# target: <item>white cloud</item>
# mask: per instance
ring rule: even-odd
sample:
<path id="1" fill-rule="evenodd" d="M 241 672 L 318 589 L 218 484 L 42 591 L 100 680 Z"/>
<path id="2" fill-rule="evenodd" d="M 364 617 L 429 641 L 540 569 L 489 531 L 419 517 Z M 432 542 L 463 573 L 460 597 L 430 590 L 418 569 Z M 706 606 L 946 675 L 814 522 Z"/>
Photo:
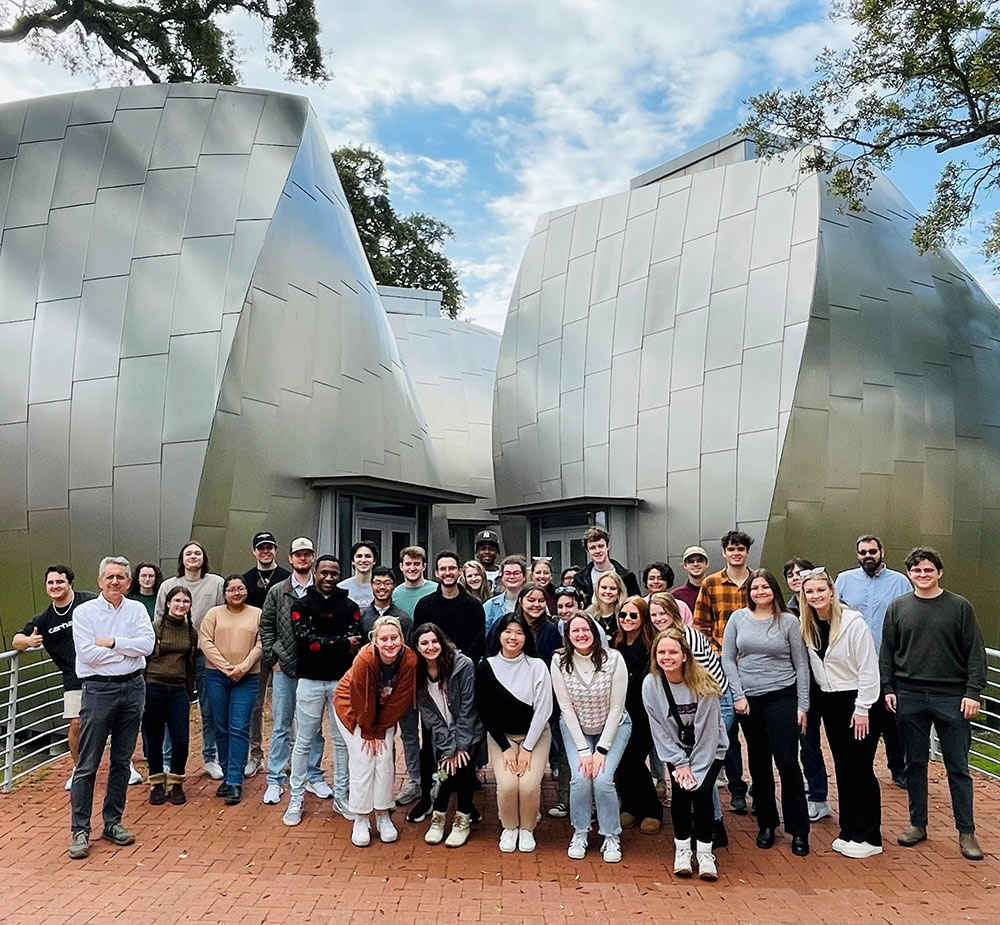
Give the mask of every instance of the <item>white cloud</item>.
<path id="1" fill-rule="evenodd" d="M 412 197 L 418 195 L 426 188 L 431 187 L 445 189 L 458 187 L 466 180 L 469 166 L 459 159 L 437 159 L 423 155 L 401 152 L 383 152 L 381 156 L 386 166 L 390 185 L 390 192 L 394 195 L 401 194 Z"/>

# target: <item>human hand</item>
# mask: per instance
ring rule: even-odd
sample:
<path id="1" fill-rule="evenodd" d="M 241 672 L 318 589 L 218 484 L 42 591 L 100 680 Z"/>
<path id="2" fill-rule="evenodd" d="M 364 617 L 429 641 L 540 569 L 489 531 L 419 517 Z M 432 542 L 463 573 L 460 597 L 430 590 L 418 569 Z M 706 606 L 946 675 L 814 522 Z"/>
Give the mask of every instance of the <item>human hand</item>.
<path id="1" fill-rule="evenodd" d="M 518 773 L 518 757 L 513 747 L 510 747 L 502 753 L 503 766 L 509 773 L 517 775 Z"/>
<path id="2" fill-rule="evenodd" d="M 361 637 L 357 636 L 348 637 L 350 644 L 350 649 L 352 654 L 356 654 L 360 649 L 362 642 Z"/>
<path id="3" fill-rule="evenodd" d="M 456 754 L 449 759 L 453 763 L 449 773 L 453 773 L 457 770 L 465 766 L 469 763 L 470 759 L 469 752 L 460 749 Z"/>
<path id="4" fill-rule="evenodd" d="M 885 694 L 885 702 L 887 710 L 892 713 L 897 713 L 897 700 L 895 694 Z"/>
<path id="5" fill-rule="evenodd" d="M 25 637 L 27 642 L 26 641 L 27 647 L 32 649 L 40 647 L 43 643 L 42 637 L 39 633 L 37 627 L 34 627 L 30 636 Z"/>
<path id="6" fill-rule="evenodd" d="M 746 698 L 742 698 L 734 702 L 734 709 L 736 713 L 743 714 L 749 714 L 750 710 L 748 701 Z"/>
<path id="7" fill-rule="evenodd" d="M 109 636 L 107 637 L 101 637 L 95 638 L 95 645 L 101 647 L 109 648 L 110 649 L 114 648 L 114 637 Z"/>
<path id="8" fill-rule="evenodd" d="M 962 698 L 960 707 L 963 718 L 969 721 L 980 712 L 980 702 L 969 698 Z"/>
<path id="9" fill-rule="evenodd" d="M 282 673 L 280 663 L 276 661 L 272 667 L 272 673 Z"/>
<path id="10" fill-rule="evenodd" d="M 802 710 L 798 710 L 797 714 L 798 723 L 801 734 L 805 734 L 807 729 L 807 712 Z"/>
<path id="11" fill-rule="evenodd" d="M 864 739 L 868 734 L 869 730 L 869 716 L 859 716 L 861 715 L 854 713 L 851 719 L 851 725 L 854 731 L 855 738 L 858 740 Z"/>
<path id="12" fill-rule="evenodd" d="M 524 776 L 530 770 L 532 754 L 529 750 L 522 748 L 518 751 L 517 760 L 517 776 Z"/>
<path id="13" fill-rule="evenodd" d="M 595 752 L 592 756 L 590 767 L 590 777 L 596 779 L 604 769 L 607 757 L 599 752 Z"/>
<path id="14" fill-rule="evenodd" d="M 675 768 L 673 775 L 674 779 L 681 788 L 687 790 L 696 789 L 697 785 L 689 766 Z"/>

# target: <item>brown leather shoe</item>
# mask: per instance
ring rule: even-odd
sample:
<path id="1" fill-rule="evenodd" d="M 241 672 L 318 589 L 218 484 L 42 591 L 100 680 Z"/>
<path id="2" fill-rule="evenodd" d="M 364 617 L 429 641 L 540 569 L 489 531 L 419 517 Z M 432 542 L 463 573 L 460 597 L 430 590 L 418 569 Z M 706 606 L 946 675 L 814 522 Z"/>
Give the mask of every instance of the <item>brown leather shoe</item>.
<path id="1" fill-rule="evenodd" d="M 927 836 L 926 828 L 910 824 L 898 837 L 896 842 L 903 847 L 911 847 L 922 841 L 926 840 Z"/>
<path id="2" fill-rule="evenodd" d="M 969 860 L 978 861 L 983 860 L 984 854 L 976 838 L 974 833 L 959 833 L 959 845 L 963 857 Z"/>

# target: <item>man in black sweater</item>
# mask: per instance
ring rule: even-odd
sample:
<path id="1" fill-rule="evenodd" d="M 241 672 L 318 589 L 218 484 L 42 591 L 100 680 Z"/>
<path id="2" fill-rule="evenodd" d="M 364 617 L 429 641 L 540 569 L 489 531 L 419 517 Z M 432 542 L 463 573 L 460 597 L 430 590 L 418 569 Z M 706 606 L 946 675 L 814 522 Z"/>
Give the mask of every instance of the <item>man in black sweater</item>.
<path id="1" fill-rule="evenodd" d="M 573 580 L 574 585 L 582 591 L 589 606 L 593 599 L 595 583 L 606 572 L 616 572 L 621 578 L 630 596 L 640 596 L 640 591 L 638 581 L 634 573 L 624 564 L 610 557 L 610 535 L 600 527 L 593 526 L 584 531 L 583 542 L 590 558 L 586 565 L 578 571 Z"/>
<path id="2" fill-rule="evenodd" d="M 984 639 L 971 604 L 964 598 L 940 587 L 943 565 L 938 553 L 930 548 L 916 548 L 906 558 L 906 569 L 915 590 L 892 601 L 886 610 L 880 655 L 881 681 L 887 709 L 895 714 L 903 741 L 910 824 L 896 840 L 908 848 L 927 838 L 927 771 L 930 727 L 935 726 L 947 774 L 961 854 L 969 860 L 983 860 L 983 853 L 975 837 L 972 782 L 967 763 L 971 742 L 971 719 L 979 713 L 981 696 L 986 684 L 986 663 Z"/>

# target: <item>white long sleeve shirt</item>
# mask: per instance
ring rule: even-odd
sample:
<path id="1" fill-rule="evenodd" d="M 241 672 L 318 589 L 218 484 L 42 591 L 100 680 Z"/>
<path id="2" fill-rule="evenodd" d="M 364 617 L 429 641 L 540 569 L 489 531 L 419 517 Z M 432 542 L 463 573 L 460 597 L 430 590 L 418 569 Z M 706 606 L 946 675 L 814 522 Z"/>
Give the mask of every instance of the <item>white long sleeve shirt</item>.
<path id="1" fill-rule="evenodd" d="M 76 674 L 82 680 L 95 676 L 125 675 L 145 668 L 147 655 L 152 653 L 155 643 L 155 634 L 145 606 L 139 601 L 123 598 L 118 608 L 114 608 L 103 593 L 77 607 L 73 614 L 73 636 L 76 653 Z M 114 649 L 96 645 L 96 638 L 114 637 Z"/>
<path id="2" fill-rule="evenodd" d="M 855 713 L 860 716 L 867 716 L 870 708 L 880 696 L 880 679 L 878 659 L 871 632 L 861 612 L 845 609 L 842 614 L 840 632 L 836 639 L 831 639 L 823 659 L 810 645 L 806 646 L 813 676 L 820 689 L 827 692 L 856 690 Z"/>

